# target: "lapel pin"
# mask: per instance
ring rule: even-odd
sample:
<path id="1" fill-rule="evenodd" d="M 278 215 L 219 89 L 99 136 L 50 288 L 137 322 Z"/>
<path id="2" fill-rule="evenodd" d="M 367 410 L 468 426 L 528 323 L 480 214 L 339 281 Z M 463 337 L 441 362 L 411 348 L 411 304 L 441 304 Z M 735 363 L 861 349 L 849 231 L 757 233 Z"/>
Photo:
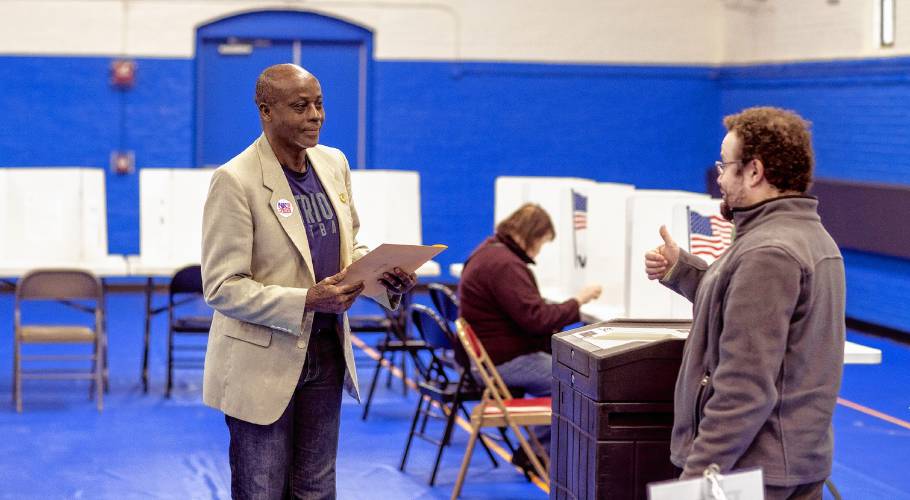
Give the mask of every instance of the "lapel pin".
<path id="1" fill-rule="evenodd" d="M 279 199 L 276 204 L 276 210 L 278 214 L 285 218 L 290 217 L 293 213 L 293 207 L 292 203 L 285 199 Z"/>
<path id="2" fill-rule="evenodd" d="M 340 193 L 339 196 L 340 201 L 343 203 L 347 203 L 347 197 L 345 193 Z"/>

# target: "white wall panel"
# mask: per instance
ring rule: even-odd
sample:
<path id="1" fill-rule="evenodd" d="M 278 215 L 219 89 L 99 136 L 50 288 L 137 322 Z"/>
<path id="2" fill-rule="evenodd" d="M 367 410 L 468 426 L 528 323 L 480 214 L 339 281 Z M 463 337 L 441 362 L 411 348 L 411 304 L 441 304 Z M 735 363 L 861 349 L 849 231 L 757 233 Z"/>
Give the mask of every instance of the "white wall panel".
<path id="1" fill-rule="evenodd" d="M 807 60 L 846 59 L 868 57 L 883 57 L 910 54 L 910 10 L 897 6 L 896 41 L 894 48 L 881 48 L 879 42 L 880 24 L 879 0 L 722 0 L 724 21 L 721 58 L 724 63 L 737 64 Z"/>
<path id="2" fill-rule="evenodd" d="M 300 9 L 341 17 L 375 32 L 375 56 L 379 59 L 478 60 L 534 61 L 546 62 L 719 63 L 722 5 L 716 0 L 572 0 L 558 3 L 548 0 L 438 0 L 433 2 L 392 0 L 316 0 L 312 1 L 202 0 L 173 1 L 165 0 L 13 0 L 0 2 L 0 54 L 67 54 L 128 55 L 140 57 L 191 57 L 194 49 L 194 31 L 197 26 L 216 19 L 251 10 L 272 9 Z"/>

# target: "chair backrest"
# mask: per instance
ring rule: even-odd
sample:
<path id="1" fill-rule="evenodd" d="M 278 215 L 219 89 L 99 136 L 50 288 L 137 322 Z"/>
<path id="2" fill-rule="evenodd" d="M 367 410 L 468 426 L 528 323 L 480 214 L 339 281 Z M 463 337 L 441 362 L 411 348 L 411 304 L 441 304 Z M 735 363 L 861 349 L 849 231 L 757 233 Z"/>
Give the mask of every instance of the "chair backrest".
<path id="1" fill-rule="evenodd" d="M 414 353 L 415 364 L 426 382 L 448 383 L 449 379 L 445 372 L 444 364 L 441 360 L 443 351 L 453 348 L 447 333 L 447 326 L 444 320 L 428 307 L 418 304 L 412 304 L 408 310 L 411 322 L 429 348 L 425 355 L 429 357 L 429 363 L 425 363 L 420 357 L 420 353 Z"/>
<path id="2" fill-rule="evenodd" d="M 94 300 L 100 303 L 103 299 L 103 288 L 99 279 L 91 272 L 79 269 L 37 269 L 28 272 L 17 282 L 16 291 L 16 300 L 44 300 L 85 299 Z"/>
<path id="3" fill-rule="evenodd" d="M 456 325 L 458 338 L 473 366 L 481 378 L 487 395 L 501 404 L 505 400 L 512 399 L 512 394 L 500 376 L 492 360 L 488 355 L 479 339 L 469 324 L 462 318 L 457 318 Z"/>
<path id="4" fill-rule="evenodd" d="M 92 273 L 86 270 L 78 269 L 36 269 L 28 272 L 18 280 L 16 287 L 15 302 L 13 318 L 17 339 L 22 322 L 23 301 L 45 300 L 64 301 L 93 301 L 92 307 L 69 302 L 69 304 L 82 311 L 94 314 L 94 330 L 102 334 L 103 326 L 104 292 L 101 281 Z"/>
<path id="5" fill-rule="evenodd" d="M 409 309 L 412 323 L 417 329 L 423 339 L 431 349 L 452 349 L 451 338 L 446 334 L 447 326 L 445 322 L 438 314 L 428 307 L 418 304 L 412 304 Z"/>
<path id="6" fill-rule="evenodd" d="M 432 283 L 428 285 L 428 292 L 433 303 L 438 312 L 448 321 L 454 323 L 458 317 L 459 302 L 457 297 L 453 291 L 443 284 L 437 283 Z"/>
<path id="7" fill-rule="evenodd" d="M 203 294 L 203 288 L 201 272 L 201 265 L 189 265 L 177 271 L 172 277 L 169 288 L 170 295 L 183 294 Z"/>

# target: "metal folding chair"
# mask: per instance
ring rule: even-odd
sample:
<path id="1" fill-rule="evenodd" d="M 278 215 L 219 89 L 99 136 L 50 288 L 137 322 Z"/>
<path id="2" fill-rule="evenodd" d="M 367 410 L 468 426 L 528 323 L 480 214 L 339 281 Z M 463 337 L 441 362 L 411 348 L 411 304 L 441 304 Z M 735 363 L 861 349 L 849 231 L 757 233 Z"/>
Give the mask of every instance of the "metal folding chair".
<path id="1" fill-rule="evenodd" d="M 471 434 L 451 498 L 456 499 L 460 494 L 470 462 L 474 446 L 483 427 L 507 427 L 511 429 L 540 479 L 549 484 L 549 467 L 548 452 L 543 447 L 530 427 L 541 425 L 550 425 L 552 418 L 552 402 L 550 397 L 536 398 L 514 398 L 503 381 L 480 341 L 466 321 L 460 317 L 456 322 L 457 332 L 459 340 L 484 384 L 485 388 L 481 401 L 471 411 Z M 528 439 L 522 434 L 520 427 L 524 427 Z"/>
<path id="2" fill-rule="evenodd" d="M 452 373 L 447 367 L 441 356 L 453 349 L 452 341 L 455 337 L 448 329 L 447 323 L 432 310 L 422 305 L 414 304 L 409 309 L 412 323 L 426 344 L 427 350 L 416 355 L 415 362 L 420 379 L 417 384 L 420 395 L 412 421 L 399 469 L 404 471 L 413 438 L 418 437 L 438 446 L 429 482 L 430 486 L 434 485 L 444 448 L 449 444 L 459 410 L 466 418 L 470 418 L 464 405 L 465 401 L 480 401 L 482 392 L 468 371 L 456 371 Z M 430 417 L 445 419 L 445 425 L 441 440 L 428 435 L 426 431 L 427 423 Z M 486 443 L 480 440 L 495 468 L 498 464 Z M 441 411 L 434 411 L 434 401 Z"/>
<path id="3" fill-rule="evenodd" d="M 455 293 L 448 286 L 438 283 L 432 283 L 428 285 L 428 292 L 435 308 L 444 319 L 453 325 L 458 317 L 459 301 Z"/>
<path id="4" fill-rule="evenodd" d="M 168 334 L 166 397 L 170 397 L 173 385 L 173 371 L 178 368 L 202 368 L 204 360 L 199 356 L 192 357 L 188 356 L 175 357 L 176 352 L 205 352 L 206 345 L 196 344 L 187 345 L 176 343 L 175 339 L 178 335 L 201 336 L 207 336 L 211 327 L 212 319 L 211 314 L 197 315 L 179 314 L 177 309 L 190 304 L 198 305 L 204 301 L 201 269 L 201 265 L 191 265 L 178 270 L 173 276 L 170 282 L 167 308 L 169 329 Z"/>
<path id="5" fill-rule="evenodd" d="M 75 269 L 38 269 L 27 273 L 17 282 L 14 312 L 14 332 L 13 397 L 17 412 L 22 412 L 22 379 L 87 379 L 92 381 L 91 397 L 94 389 L 98 412 L 103 410 L 103 402 L 106 338 L 104 327 L 104 296 L 102 282 L 91 272 Z M 31 301 L 56 301 L 94 315 L 93 326 L 58 324 L 22 323 L 23 304 Z M 23 370 L 23 361 L 48 361 L 52 360 L 68 361 L 91 360 L 92 368 L 89 372 Z M 22 347 L 27 344 L 92 344 L 92 354 L 46 354 L 24 355 Z"/>

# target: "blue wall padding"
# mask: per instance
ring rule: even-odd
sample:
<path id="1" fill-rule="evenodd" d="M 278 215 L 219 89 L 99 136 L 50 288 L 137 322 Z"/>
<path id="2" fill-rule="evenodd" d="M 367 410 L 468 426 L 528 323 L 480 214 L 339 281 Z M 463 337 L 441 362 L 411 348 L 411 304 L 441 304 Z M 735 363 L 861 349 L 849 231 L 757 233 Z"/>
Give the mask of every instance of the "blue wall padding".
<path id="1" fill-rule="evenodd" d="M 451 248 L 440 257 L 442 263 L 462 261 L 493 226 L 494 179 L 501 175 L 575 176 L 606 181 L 626 182 L 649 188 L 673 188 L 703 191 L 703 169 L 713 160 L 720 136 L 716 128 L 718 101 L 709 70 L 697 68 L 569 66 L 565 65 L 399 62 L 376 63 L 372 167 L 420 170 L 421 175 L 424 241 L 448 243 Z"/>
<path id="2" fill-rule="evenodd" d="M 847 317 L 904 331 L 910 331 L 910 268 L 910 261 L 903 259 L 847 250 L 843 250 L 847 281 Z"/>
<path id="3" fill-rule="evenodd" d="M 794 109 L 813 123 L 813 142 L 816 154 L 818 177 L 910 185 L 910 57 L 836 62 L 771 65 L 725 68 L 718 79 L 722 114 L 732 113 L 749 106 L 772 105 Z M 910 261 L 854 251 L 845 251 L 848 287 L 847 314 L 854 318 L 910 332 Z"/>
<path id="4" fill-rule="evenodd" d="M 794 109 L 813 123 L 813 141 L 817 157 L 817 177 L 904 184 L 910 184 L 910 58 L 895 58 L 844 62 L 808 63 L 729 68 L 723 70 L 718 81 L 722 113 L 727 114 L 752 105 L 773 105 Z"/>

